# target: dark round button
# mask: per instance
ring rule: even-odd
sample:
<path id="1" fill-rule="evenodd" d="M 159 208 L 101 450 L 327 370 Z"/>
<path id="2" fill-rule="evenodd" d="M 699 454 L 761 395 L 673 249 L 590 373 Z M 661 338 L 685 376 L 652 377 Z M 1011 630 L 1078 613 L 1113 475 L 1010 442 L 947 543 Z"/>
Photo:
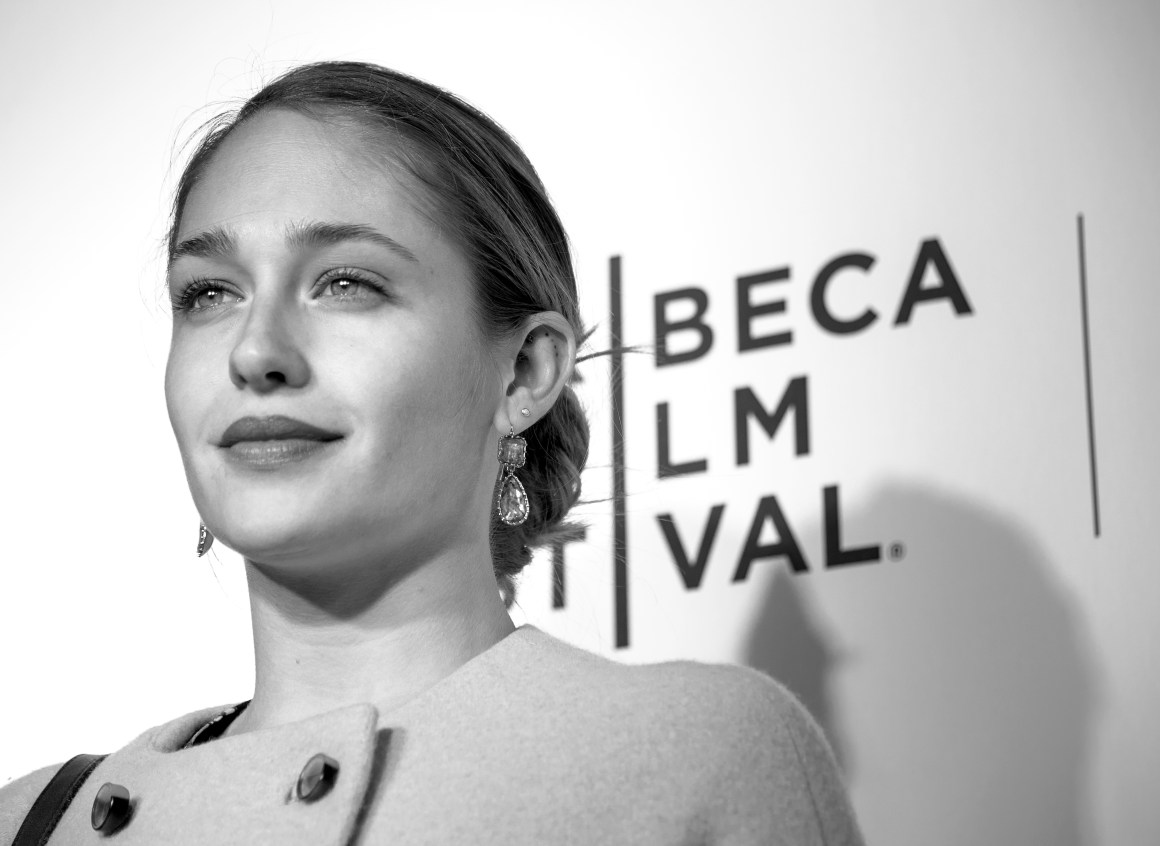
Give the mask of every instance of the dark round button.
<path id="1" fill-rule="evenodd" d="M 129 791 L 123 786 L 113 783 L 106 783 L 99 789 L 93 804 L 91 816 L 91 823 L 94 830 L 107 834 L 111 834 L 121 828 L 128 819 L 131 807 Z"/>
<path id="2" fill-rule="evenodd" d="M 338 762 L 324 754 L 320 753 L 313 756 L 306 764 L 301 772 L 297 782 L 296 790 L 298 799 L 309 802 L 314 801 L 326 795 L 331 789 L 337 779 L 339 768 Z"/>

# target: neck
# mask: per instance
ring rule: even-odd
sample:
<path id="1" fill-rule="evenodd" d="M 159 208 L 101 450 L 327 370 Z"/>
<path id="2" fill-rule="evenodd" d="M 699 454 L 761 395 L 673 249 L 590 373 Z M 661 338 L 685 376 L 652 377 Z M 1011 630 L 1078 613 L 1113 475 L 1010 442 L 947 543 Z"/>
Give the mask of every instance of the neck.
<path id="1" fill-rule="evenodd" d="M 254 636 L 256 679 L 252 703 L 230 728 L 230 734 L 289 723 L 355 703 L 371 703 L 386 713 L 409 701 L 509 634 L 515 628 L 500 599 L 486 550 L 482 554 L 445 554 L 390 580 L 382 575 L 388 567 L 363 568 L 371 577 L 338 578 L 330 573 L 324 591 L 291 579 L 251 561 L 246 561 Z"/>

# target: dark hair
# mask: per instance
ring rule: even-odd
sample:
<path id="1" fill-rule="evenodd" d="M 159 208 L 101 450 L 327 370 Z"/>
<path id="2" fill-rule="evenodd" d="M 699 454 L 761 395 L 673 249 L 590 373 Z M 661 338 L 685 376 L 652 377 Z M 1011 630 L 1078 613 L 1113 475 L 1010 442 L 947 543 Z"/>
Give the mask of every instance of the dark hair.
<path id="1" fill-rule="evenodd" d="M 287 109 L 321 120 L 351 120 L 386 134 L 393 146 L 387 154 L 426 189 L 441 223 L 448 228 L 472 270 L 477 292 L 474 304 L 483 329 L 494 338 L 510 337 L 531 314 L 553 310 L 565 316 L 579 340 L 585 336 L 578 309 L 576 285 L 567 237 L 535 169 L 513 139 L 490 118 L 445 90 L 395 71 L 371 64 L 351 62 L 323 62 L 297 67 L 267 84 L 239 109 L 211 121 L 181 175 L 175 197 L 168 243 L 172 254 L 185 201 L 222 143 L 238 127 L 265 109 Z M 567 386 L 550 412 L 522 433 L 528 442 L 526 463 L 519 473 L 529 496 L 530 516 L 521 527 L 500 524 L 493 502 L 490 542 L 496 581 L 508 607 L 515 598 L 515 577 L 531 559 L 531 547 L 546 544 L 572 529 L 563 520 L 580 495 L 580 473 L 587 459 L 589 435 L 586 417 L 571 386 Z"/>

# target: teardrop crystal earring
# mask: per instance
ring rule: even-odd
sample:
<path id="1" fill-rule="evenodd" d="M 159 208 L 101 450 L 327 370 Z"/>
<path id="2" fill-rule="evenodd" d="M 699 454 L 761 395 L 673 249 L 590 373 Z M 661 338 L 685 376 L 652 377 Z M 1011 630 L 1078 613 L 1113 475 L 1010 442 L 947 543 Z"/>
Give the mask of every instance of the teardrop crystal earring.
<path id="1" fill-rule="evenodd" d="M 501 464 L 497 481 L 496 506 L 499 519 L 507 526 L 520 526 L 527 520 L 529 513 L 529 502 L 527 494 L 515 471 L 524 465 L 526 458 L 526 439 L 516 435 L 513 427 L 509 427 L 509 434 L 500 438 L 498 445 L 498 459 Z"/>
<path id="2" fill-rule="evenodd" d="M 212 546 L 215 538 L 202 521 L 199 525 L 199 538 L 197 546 L 197 553 L 198 557 L 204 556 Z"/>

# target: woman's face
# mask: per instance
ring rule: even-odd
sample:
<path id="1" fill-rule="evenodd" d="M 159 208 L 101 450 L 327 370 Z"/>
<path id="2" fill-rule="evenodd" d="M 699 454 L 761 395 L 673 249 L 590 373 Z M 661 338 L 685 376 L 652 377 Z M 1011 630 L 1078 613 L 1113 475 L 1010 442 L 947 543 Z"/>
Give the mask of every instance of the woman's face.
<path id="1" fill-rule="evenodd" d="M 255 562 L 283 566 L 421 560 L 454 545 L 486 545 L 494 469 L 494 419 L 503 397 L 502 378 L 473 315 L 471 274 L 459 251 L 414 204 L 416 194 L 406 189 L 366 140 L 366 132 L 328 125 L 296 113 L 276 110 L 252 118 L 223 143 L 188 197 L 179 225 L 169 279 L 175 319 L 165 382 L 168 408 L 196 505 L 206 523 L 225 543 Z"/>

